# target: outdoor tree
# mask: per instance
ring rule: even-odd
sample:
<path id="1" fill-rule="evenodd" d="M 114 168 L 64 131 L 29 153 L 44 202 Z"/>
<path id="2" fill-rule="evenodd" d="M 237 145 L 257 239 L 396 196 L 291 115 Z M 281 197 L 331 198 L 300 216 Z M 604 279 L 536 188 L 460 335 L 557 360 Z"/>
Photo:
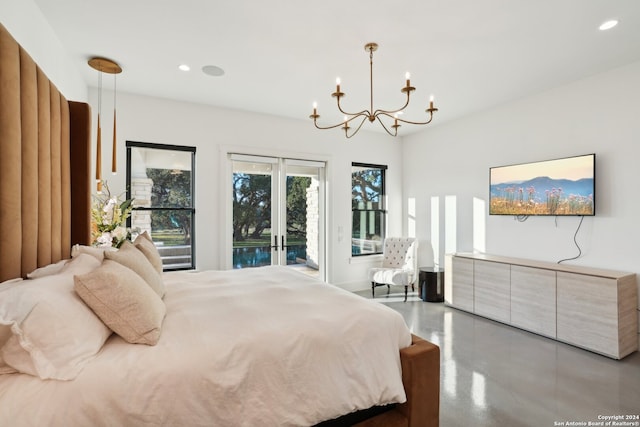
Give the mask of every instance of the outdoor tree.
<path id="1" fill-rule="evenodd" d="M 192 207 L 191 188 L 191 171 L 187 171 L 163 169 L 157 169 L 147 168 L 147 175 L 153 182 L 151 198 L 151 206 L 158 208 L 177 208 Z M 191 237 L 191 217 L 188 211 L 170 210 L 157 210 L 152 212 L 152 221 L 155 230 L 179 230 L 184 237 L 184 244 L 190 243 Z"/>
<path id="2" fill-rule="evenodd" d="M 361 239 L 371 239 L 382 234 L 384 225 L 383 220 L 384 215 L 382 210 L 383 206 L 382 202 L 383 188 L 383 173 L 381 169 L 377 168 L 358 168 L 352 172 L 352 217 L 352 236 Z"/>
<path id="3" fill-rule="evenodd" d="M 367 202 L 380 202 L 380 197 L 382 193 L 382 184 L 381 171 L 378 169 L 370 169 L 368 168 L 352 172 L 352 209 L 358 209 L 358 203 L 362 202 L 366 205 Z"/>
<path id="4" fill-rule="evenodd" d="M 287 234 L 299 237 L 306 235 L 307 213 L 307 207 L 306 203 L 307 197 L 307 189 L 311 183 L 311 177 L 289 176 L 287 179 Z"/>
<path id="5" fill-rule="evenodd" d="M 234 173 L 233 178 L 233 237 L 234 241 L 242 241 L 250 237 L 256 239 L 260 238 L 264 230 L 271 227 L 271 177 L 267 175 L 263 175 L 239 173 Z"/>
<path id="6" fill-rule="evenodd" d="M 267 175 L 239 173 L 233 173 L 233 238 L 236 242 L 248 239 L 261 239 L 264 232 L 271 228 L 271 177 Z M 289 176 L 287 180 L 287 234 L 295 236 L 304 236 L 306 229 L 306 189 L 310 186 L 311 178 L 307 177 Z"/>

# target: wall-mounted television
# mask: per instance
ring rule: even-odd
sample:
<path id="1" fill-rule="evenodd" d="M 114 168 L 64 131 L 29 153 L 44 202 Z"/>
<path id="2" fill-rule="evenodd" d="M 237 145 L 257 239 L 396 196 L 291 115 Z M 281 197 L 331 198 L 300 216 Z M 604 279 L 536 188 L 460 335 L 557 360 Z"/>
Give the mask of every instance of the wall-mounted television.
<path id="1" fill-rule="evenodd" d="M 489 215 L 497 215 L 530 216 L 537 215 L 562 216 L 595 216 L 595 153 L 571 157 L 528 163 L 494 167 L 490 167 L 490 192 Z"/>

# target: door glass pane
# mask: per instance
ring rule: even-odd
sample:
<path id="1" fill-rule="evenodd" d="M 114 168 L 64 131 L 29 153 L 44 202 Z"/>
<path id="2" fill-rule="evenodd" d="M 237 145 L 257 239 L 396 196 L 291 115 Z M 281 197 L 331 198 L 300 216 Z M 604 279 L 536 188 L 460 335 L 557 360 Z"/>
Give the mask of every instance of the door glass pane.
<path id="1" fill-rule="evenodd" d="M 298 267 L 309 273 L 317 273 L 320 262 L 319 258 L 320 244 L 320 212 L 321 200 L 319 176 L 319 168 L 306 166 L 287 165 L 286 190 L 286 221 L 287 265 Z"/>
<path id="2" fill-rule="evenodd" d="M 232 193 L 233 197 L 233 268 L 255 267 L 272 264 L 272 235 L 271 231 L 272 217 L 272 164 L 237 161 L 233 161 Z"/>

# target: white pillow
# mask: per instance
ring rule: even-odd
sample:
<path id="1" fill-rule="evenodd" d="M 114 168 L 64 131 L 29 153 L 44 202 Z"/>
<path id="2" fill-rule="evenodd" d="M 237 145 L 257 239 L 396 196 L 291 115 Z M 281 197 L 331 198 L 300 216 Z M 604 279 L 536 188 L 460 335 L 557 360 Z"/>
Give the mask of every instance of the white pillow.
<path id="1" fill-rule="evenodd" d="M 81 253 L 64 265 L 58 274 L 65 275 L 76 275 L 85 274 L 90 272 L 96 269 L 101 265 L 101 261 L 93 256 L 83 253 Z"/>
<path id="2" fill-rule="evenodd" d="M 104 251 L 117 251 L 117 248 L 109 247 L 98 247 L 88 246 L 77 244 L 72 246 L 71 253 L 72 258 L 76 258 L 79 254 L 88 254 L 93 256 L 101 262 L 103 261 L 104 257 Z"/>
<path id="3" fill-rule="evenodd" d="M 69 260 L 67 258 L 56 263 L 50 264 L 39 268 L 27 274 L 27 279 L 34 279 L 51 275 L 56 274 L 62 270 L 62 269 Z"/>
<path id="4" fill-rule="evenodd" d="M 14 369 L 6 364 L 3 359 L 1 350 L 3 346 L 12 335 L 10 323 L 4 324 L 0 317 L 0 374 L 18 372 Z M 16 286 L 20 286 L 23 281 L 22 277 L 15 279 L 11 279 L 0 283 L 0 310 L 2 309 L 3 301 L 6 295 L 8 295 L 8 290 Z"/>
<path id="5" fill-rule="evenodd" d="M 0 374 L 6 373 L 19 372 L 47 379 L 71 380 L 75 378 L 83 368 L 99 351 L 112 332 L 76 294 L 73 289 L 73 274 L 81 274 L 92 271 L 100 265 L 98 260 L 84 253 L 79 259 L 68 263 L 61 273 L 36 279 L 23 281 L 0 290 Z"/>

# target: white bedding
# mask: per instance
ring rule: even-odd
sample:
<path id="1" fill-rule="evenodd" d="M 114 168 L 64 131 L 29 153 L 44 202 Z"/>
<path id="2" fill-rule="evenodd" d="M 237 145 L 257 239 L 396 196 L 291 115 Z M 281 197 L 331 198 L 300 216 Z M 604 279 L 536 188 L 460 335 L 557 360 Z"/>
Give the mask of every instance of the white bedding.
<path id="1" fill-rule="evenodd" d="M 402 317 L 387 307 L 318 281 L 286 267 L 264 267 L 244 270 L 164 273 L 166 293 L 165 298 L 167 313 L 157 346 L 129 344 L 114 334 L 74 381 L 43 380 L 24 374 L 0 375 L 0 426 L 297 426 L 310 425 L 348 413 L 376 405 L 405 401 L 398 350 L 410 345 L 411 337 Z"/>

